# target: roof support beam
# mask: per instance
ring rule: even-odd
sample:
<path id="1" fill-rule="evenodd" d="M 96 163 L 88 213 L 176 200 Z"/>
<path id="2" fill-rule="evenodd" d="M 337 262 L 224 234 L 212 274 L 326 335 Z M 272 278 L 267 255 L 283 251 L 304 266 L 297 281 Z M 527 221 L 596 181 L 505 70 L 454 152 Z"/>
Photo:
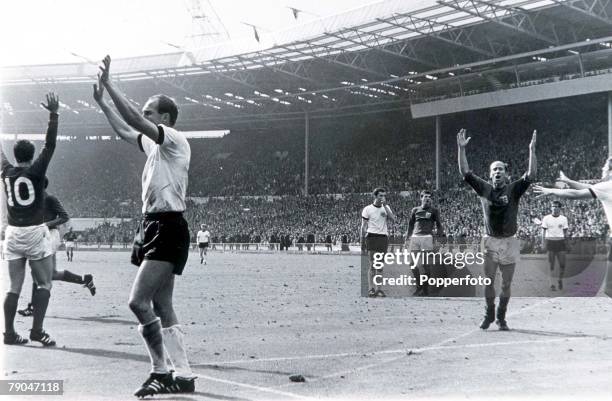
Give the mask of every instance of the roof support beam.
<path id="1" fill-rule="evenodd" d="M 421 55 L 418 55 L 415 46 L 408 40 L 401 40 L 375 32 L 364 31 L 354 28 L 353 28 L 334 33 L 326 33 L 331 36 L 360 45 L 364 46 L 370 49 L 404 59 L 416 62 L 431 67 L 438 68 L 442 65 L 436 60 L 426 59 Z"/>
<path id="2" fill-rule="evenodd" d="M 612 20 L 607 11 L 608 7 L 612 1 L 608 0 L 573 0 L 567 1 L 553 0 L 555 3 L 583 14 L 595 19 L 608 25 L 612 25 Z"/>
<path id="3" fill-rule="evenodd" d="M 535 17 L 528 12 L 518 7 L 509 7 L 483 0 L 438 0 L 438 3 L 498 24 L 522 33 L 549 44 L 555 45 L 559 45 L 560 43 L 555 27 L 552 23 L 548 22 L 542 27 L 540 23 L 536 23 Z"/>
<path id="4" fill-rule="evenodd" d="M 438 21 L 416 17 L 411 15 L 397 16 L 386 19 L 377 19 L 380 21 L 399 28 L 403 28 L 426 36 L 432 37 L 447 43 L 464 48 L 488 57 L 496 57 L 498 53 L 491 42 L 489 42 L 489 48 L 484 48 L 473 41 L 472 36 L 474 28 L 460 28 Z"/>
<path id="5" fill-rule="evenodd" d="M 320 60 L 366 74 L 369 76 L 374 75 L 378 77 L 388 78 L 391 75 L 386 71 L 381 71 L 373 69 L 370 65 L 368 65 L 363 54 L 359 51 L 353 52 L 349 52 L 331 47 L 323 46 L 325 45 L 307 43 L 309 46 L 305 49 L 296 47 L 281 46 L 286 50 L 294 52 Z"/>

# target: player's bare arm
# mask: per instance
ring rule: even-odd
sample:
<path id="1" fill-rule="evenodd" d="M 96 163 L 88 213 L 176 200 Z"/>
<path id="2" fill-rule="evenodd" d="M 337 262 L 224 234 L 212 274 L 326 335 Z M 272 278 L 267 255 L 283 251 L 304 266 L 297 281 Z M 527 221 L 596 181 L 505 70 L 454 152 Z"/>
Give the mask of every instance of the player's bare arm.
<path id="1" fill-rule="evenodd" d="M 362 218 L 362 222 L 360 231 L 360 235 L 361 243 L 363 244 L 365 241 L 365 239 L 368 227 L 368 222 L 366 219 Z"/>
<path id="2" fill-rule="evenodd" d="M 559 173 L 559 178 L 558 176 L 557 181 L 562 182 L 566 184 L 572 189 L 587 189 L 591 187 L 591 184 L 582 183 L 571 179 L 564 174 L 562 170 Z"/>
<path id="3" fill-rule="evenodd" d="M 529 146 L 529 165 L 527 174 L 527 178 L 531 181 L 535 180 L 537 176 L 537 167 L 536 148 L 537 132 L 538 131 L 534 130 L 532 136 Z"/>
<path id="4" fill-rule="evenodd" d="M 533 187 L 534 192 L 538 197 L 551 196 L 555 196 L 560 198 L 576 200 L 579 199 L 592 199 L 593 196 L 590 189 L 565 189 L 547 188 L 537 185 Z"/>
<path id="5" fill-rule="evenodd" d="M 391 222 L 395 222 L 396 218 L 395 214 L 393 213 L 386 203 L 386 200 L 382 202 L 383 207 L 384 207 L 387 214 L 387 219 L 393 221 Z"/>
<path id="6" fill-rule="evenodd" d="M 466 129 L 462 129 L 458 132 L 457 136 L 458 152 L 458 156 L 459 170 L 462 176 L 466 176 L 470 171 L 469 166 L 467 160 L 466 151 L 466 147 L 472 137 L 466 137 Z"/>
<path id="7" fill-rule="evenodd" d="M 102 74 L 98 74 L 98 83 L 93 85 L 93 95 L 94 99 L 100 107 L 114 131 L 124 140 L 130 144 L 137 145 L 137 141 L 139 134 L 136 130 L 129 126 L 114 110 L 108 103 L 104 97 L 104 86 L 102 82 Z"/>
<path id="8" fill-rule="evenodd" d="M 119 91 L 112 82 L 110 78 L 110 72 L 111 58 L 107 55 L 103 60 L 100 68 L 101 72 L 100 77 L 100 81 L 107 90 L 123 120 L 137 131 L 141 133 L 157 143 L 159 135 L 158 128 L 151 122 L 144 118 L 139 110 L 131 104 L 124 94 Z"/>

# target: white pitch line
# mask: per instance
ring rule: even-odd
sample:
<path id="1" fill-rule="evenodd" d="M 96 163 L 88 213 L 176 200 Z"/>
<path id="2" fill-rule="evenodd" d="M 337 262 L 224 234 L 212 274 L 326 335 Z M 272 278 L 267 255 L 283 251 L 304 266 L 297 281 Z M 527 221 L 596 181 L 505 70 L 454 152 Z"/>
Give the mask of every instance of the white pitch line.
<path id="1" fill-rule="evenodd" d="M 338 353 L 316 354 L 302 355 L 296 356 L 278 357 L 241 359 L 225 361 L 211 361 L 190 365 L 193 367 L 204 367 L 210 365 L 248 364 L 250 363 L 267 362 L 297 361 L 301 360 L 334 358 L 349 357 L 372 356 L 390 354 L 405 353 L 411 348 L 403 348 L 401 349 L 392 349 L 369 352 L 352 352 Z M 450 338 L 431 345 L 430 347 L 438 347 L 449 342 L 453 342 L 481 330 L 477 328 L 455 337 Z M 513 316 L 550 301 L 550 299 L 523 308 L 513 313 L 509 313 L 508 316 Z"/>
<path id="2" fill-rule="evenodd" d="M 585 337 L 566 337 L 553 339 L 539 340 L 506 341 L 506 342 L 477 343 L 473 344 L 450 345 L 425 347 L 412 350 L 412 351 L 417 352 L 440 350 L 456 349 L 479 348 L 491 347 L 509 345 L 542 344 L 559 342 L 583 340 L 601 339 L 597 337 Z"/>
<path id="3" fill-rule="evenodd" d="M 403 355 L 382 361 L 365 365 L 360 367 L 354 368 L 347 370 L 338 371 L 322 377 L 310 380 L 310 382 L 326 379 L 362 370 L 371 368 L 399 360 L 407 356 L 407 352 L 411 349 L 405 349 Z M 469 331 L 457 336 L 438 342 L 426 347 L 420 347 L 423 348 L 441 348 L 446 344 L 468 336 L 482 329 L 478 328 Z M 551 297 L 541 302 L 536 303 L 523 308 L 513 313 L 509 313 L 508 316 L 514 316 L 551 301 Z M 291 383 L 279 386 L 275 388 L 281 388 L 290 386 L 294 383 Z M 418 352 L 419 348 L 412 350 Z"/>
<path id="4" fill-rule="evenodd" d="M 460 335 L 450 338 L 428 346 L 414 349 L 402 349 L 378 351 L 367 355 L 378 355 L 400 353 L 402 355 L 387 359 L 348 370 L 335 372 L 319 378 L 310 379 L 309 382 L 314 382 L 374 367 L 399 360 L 407 356 L 407 352 L 411 351 L 418 352 L 428 350 L 468 347 L 478 347 L 504 345 L 505 343 L 474 344 L 445 346 L 443 345 L 457 340 L 480 330 L 481 329 L 475 329 Z M 277 389 L 293 385 L 295 383 L 289 383 L 284 385 L 272 387 L 264 387 L 198 374 L 199 377 L 209 380 L 264 392 L 299 399 L 312 400 L 316 398 L 306 396 L 284 391 Z M 308 355 L 296 357 L 287 357 L 260 359 L 251 359 L 239 361 L 215 362 L 210 364 L 221 364 L 270 361 L 277 361 L 322 358 L 365 355 L 362 353 L 338 353 L 334 354 Z M 511 316 L 521 313 L 550 301 L 550 298 L 542 302 L 528 306 L 519 310 L 508 315 Z M 531 340 L 536 343 L 557 342 L 566 339 L 550 339 L 548 340 Z M 194 364 L 193 368 L 207 364 Z M 584 339 L 583 337 L 575 338 L 569 339 Z M 509 342 L 509 344 L 519 343 L 521 342 Z"/>
<path id="5" fill-rule="evenodd" d="M 397 349 L 395 350 L 388 350 L 369 352 L 370 353 L 360 352 L 332 353 L 324 354 L 313 354 L 297 356 L 278 357 L 251 359 L 245 359 L 225 361 L 213 361 L 206 363 L 191 364 L 192 367 L 202 367 L 210 365 L 246 364 L 248 363 L 267 362 L 290 361 L 294 361 L 314 359 L 322 359 L 342 357 L 349 357 L 353 356 L 357 357 L 366 355 L 367 356 L 371 356 L 383 354 L 390 354 L 406 352 L 406 349 Z"/>
<path id="6" fill-rule="evenodd" d="M 396 361 L 408 356 L 408 352 L 411 351 L 416 354 L 419 354 L 426 351 L 430 351 L 454 349 L 482 348 L 509 345 L 542 344 L 558 342 L 582 340 L 591 340 L 595 337 L 567 337 L 569 338 L 564 338 L 541 340 L 530 340 L 518 341 L 498 342 L 473 344 L 453 345 L 432 346 L 405 350 L 403 350 L 403 355 L 381 361 L 376 362 L 356 368 L 349 369 L 316 378 L 310 379 L 309 382 L 315 382 L 354 372 L 372 368 L 384 364 Z M 289 384 L 275 387 L 280 388 L 291 385 L 291 382 Z"/>
<path id="7" fill-rule="evenodd" d="M 204 379 L 221 383 L 233 385 L 246 388 L 255 390 L 274 394 L 292 398 L 309 400 L 313 400 L 316 398 L 301 395 L 289 392 L 279 390 L 272 388 L 258 386 L 245 383 L 228 380 L 200 374 L 197 374 L 198 377 Z"/>

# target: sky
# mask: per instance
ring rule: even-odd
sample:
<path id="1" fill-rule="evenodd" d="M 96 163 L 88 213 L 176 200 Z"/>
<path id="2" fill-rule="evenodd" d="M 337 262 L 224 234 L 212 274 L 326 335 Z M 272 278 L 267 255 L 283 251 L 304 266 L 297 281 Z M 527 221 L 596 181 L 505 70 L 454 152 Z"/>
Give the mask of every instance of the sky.
<path id="1" fill-rule="evenodd" d="M 80 0 L 5 0 L 0 8 L 0 33 L 3 39 L 0 43 L 0 66 L 66 63 L 81 62 L 85 60 L 99 61 L 106 53 L 118 58 L 177 51 L 177 46 L 185 48 L 196 30 L 190 9 L 198 0 L 106 0 L 102 1 Z M 206 10 L 209 3 L 222 22 L 231 40 L 253 40 L 253 28 L 243 23 L 256 25 L 260 33 L 270 33 L 285 29 L 323 17 L 378 2 L 373 0 L 199 0 Z M 289 7 L 302 10 L 296 21 Z"/>

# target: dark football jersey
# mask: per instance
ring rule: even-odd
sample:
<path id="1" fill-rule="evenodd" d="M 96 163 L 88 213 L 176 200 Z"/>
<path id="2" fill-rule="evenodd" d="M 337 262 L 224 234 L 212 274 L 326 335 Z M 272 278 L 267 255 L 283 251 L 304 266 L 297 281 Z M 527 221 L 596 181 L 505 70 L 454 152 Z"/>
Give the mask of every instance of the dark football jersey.
<path id="1" fill-rule="evenodd" d="M 526 174 L 522 177 L 500 188 L 496 188 L 490 183 L 470 172 L 463 178 L 474 190 L 480 198 L 483 211 L 486 232 L 489 236 L 498 237 L 507 237 L 515 235 L 517 231 L 517 223 L 518 209 L 520 198 L 527 190 L 530 186 L 530 182 Z"/>
<path id="2" fill-rule="evenodd" d="M 56 142 L 58 123 L 58 117 L 56 113 L 51 112 L 44 146 L 41 152 L 34 162 L 28 167 L 14 167 L 2 153 L 1 175 L 5 190 L 9 225 L 22 227 L 39 225 L 44 222 L 44 187 L 46 171 L 54 151 Z"/>
<path id="3" fill-rule="evenodd" d="M 44 221 L 50 229 L 55 228 L 60 225 L 65 223 L 69 220 L 69 216 L 63 207 L 60 202 L 55 196 L 51 195 L 45 193 Z"/>
<path id="4" fill-rule="evenodd" d="M 63 238 L 67 241 L 74 241 L 78 238 L 76 233 L 72 231 L 70 231 L 66 233 Z"/>
<path id="5" fill-rule="evenodd" d="M 440 222 L 439 213 L 437 209 L 433 207 L 428 207 L 426 208 L 419 206 L 412 209 L 409 223 L 408 236 L 415 235 L 432 235 L 434 226 L 435 224 L 438 235 L 442 235 L 442 227 Z"/>

